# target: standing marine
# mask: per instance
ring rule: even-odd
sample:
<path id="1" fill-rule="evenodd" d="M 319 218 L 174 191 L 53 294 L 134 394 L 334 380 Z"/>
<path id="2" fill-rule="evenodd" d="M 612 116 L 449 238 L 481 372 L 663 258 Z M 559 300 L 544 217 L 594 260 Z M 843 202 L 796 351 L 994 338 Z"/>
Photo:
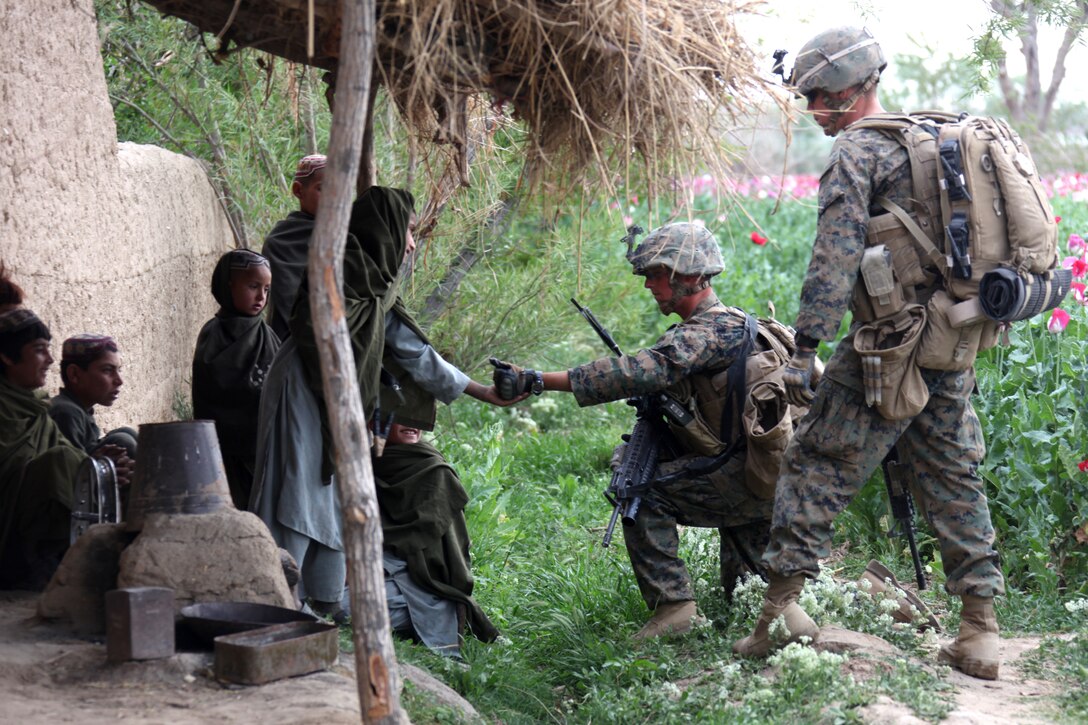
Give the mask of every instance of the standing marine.
<path id="1" fill-rule="evenodd" d="M 926 320 L 915 312 L 942 287 L 942 274 L 925 265 L 907 290 L 916 303 L 890 315 L 867 290 L 867 264 L 882 261 L 868 253 L 877 245 L 875 230 L 885 229 L 882 197 L 910 210 L 914 185 L 907 151 L 889 132 L 851 125 L 885 112 L 877 98 L 877 83 L 886 64 L 880 46 L 867 30 L 843 26 L 818 34 L 801 49 L 789 80 L 796 94 L 805 98 L 813 118 L 835 142 L 820 181 L 817 234 L 801 297 L 796 327 L 798 348 L 784 375 L 788 397 L 797 402 L 812 401 L 787 450 L 778 481 L 769 546 L 763 558 L 770 582 L 754 632 L 733 645 L 738 654 L 758 657 L 787 642 L 818 637 L 819 629 L 797 603 L 805 581 L 818 575 L 818 560 L 829 555 L 833 519 L 844 509 L 893 447 L 912 470 L 914 494 L 939 543 L 948 592 L 963 599 L 961 626 L 954 642 L 941 648 L 939 660 L 977 678 L 997 679 L 1000 664 L 994 598 L 1004 592 L 991 519 L 979 469 L 985 453 L 982 431 L 970 400 L 975 384 L 974 368 L 954 372 L 916 367 L 912 357 L 902 369 L 909 371 L 899 389 L 893 383 L 878 396 L 872 384 L 885 384 L 880 368 L 863 370 L 862 352 L 881 325 L 901 326 L 884 340 L 909 340 Z M 854 314 L 850 331 L 837 347 L 814 391 L 812 373 L 818 342 L 833 340 L 848 309 Z M 772 638 L 770 624 L 782 616 L 789 635 Z M 912 398 L 920 403 L 897 411 L 891 401 Z"/>

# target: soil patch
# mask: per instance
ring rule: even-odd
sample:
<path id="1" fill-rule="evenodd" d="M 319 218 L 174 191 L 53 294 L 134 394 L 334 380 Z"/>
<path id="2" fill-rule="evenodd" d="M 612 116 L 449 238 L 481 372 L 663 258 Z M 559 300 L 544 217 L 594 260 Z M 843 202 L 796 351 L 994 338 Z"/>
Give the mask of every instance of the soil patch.
<path id="1" fill-rule="evenodd" d="M 241 687 L 218 683 L 212 675 L 213 656 L 209 653 L 182 653 L 162 660 L 108 664 L 103 640 L 74 636 L 55 626 L 41 623 L 34 617 L 38 594 L 0 592 L 0 691 L 5 692 L 0 705 L 0 721 L 34 723 L 191 723 L 320 723 L 329 725 L 360 722 L 356 688 L 351 661 L 343 655 L 334 670 L 279 681 L 259 687 Z"/>
<path id="2" fill-rule="evenodd" d="M 980 680 L 953 670 L 947 679 L 956 689 L 954 710 L 942 721 L 942 725 L 1036 725 L 1056 722 L 1052 715 L 1057 711 L 1054 700 L 1059 687 L 1054 683 L 1026 676 L 1020 666 L 1021 657 L 1037 649 L 1042 638 L 1037 635 L 1001 639 L 1000 648 L 1002 663 L 1000 677 L 997 681 Z M 860 713 L 865 722 L 886 724 L 911 725 L 925 722 L 914 716 L 909 708 L 890 699 L 882 698 L 877 702 L 861 709 Z"/>

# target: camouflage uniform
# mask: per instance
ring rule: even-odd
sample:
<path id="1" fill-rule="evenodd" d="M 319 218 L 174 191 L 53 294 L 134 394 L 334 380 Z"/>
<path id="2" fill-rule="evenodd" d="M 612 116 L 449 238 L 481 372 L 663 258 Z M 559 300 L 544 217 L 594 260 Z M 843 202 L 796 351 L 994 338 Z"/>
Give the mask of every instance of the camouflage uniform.
<path id="1" fill-rule="evenodd" d="M 914 466 L 916 500 L 938 537 L 950 594 L 991 597 L 1004 591 L 988 506 L 978 469 L 985 452 L 981 428 L 970 401 L 974 386 L 974 372 L 921 371 L 931 396 L 925 408 L 911 420 L 887 421 L 864 403 L 861 364 L 852 344 L 856 321 L 828 363 L 808 415 L 802 420 L 788 448 L 777 487 L 770 544 L 763 558 L 768 570 L 781 576 L 818 574 L 817 559 L 828 556 L 832 522 L 864 484 L 894 444 L 902 460 Z M 801 297 L 801 310 L 796 325 L 797 333 L 824 340 L 833 339 L 855 292 L 870 214 L 879 213 L 873 201 L 880 194 L 909 209 L 912 184 L 907 153 L 896 140 L 876 130 L 848 129 L 838 135 L 820 183 L 818 233 Z M 922 301 L 942 284 L 936 270 L 930 270 L 933 282 L 916 290 Z"/>
<path id="2" fill-rule="evenodd" d="M 625 542 L 643 598 L 652 610 L 660 604 L 695 599 L 685 562 L 678 557 L 678 524 L 719 529 L 722 579 L 726 592 L 730 594 L 737 577 L 745 573 L 761 571 L 760 557 L 767 543 L 773 501 L 756 498 L 744 485 L 744 452 L 740 453 L 715 473 L 656 485 L 644 499 L 634 526 L 623 529 Z M 671 328 L 651 347 L 621 358 L 604 358 L 569 370 L 570 385 L 579 404 L 585 406 L 661 391 L 697 373 L 725 370 L 741 351 L 744 341 L 744 319 L 728 309 L 713 295 L 702 301 L 689 318 Z M 662 475 L 682 469 L 691 455 L 682 453 L 678 458 L 661 462 L 658 471 Z"/>

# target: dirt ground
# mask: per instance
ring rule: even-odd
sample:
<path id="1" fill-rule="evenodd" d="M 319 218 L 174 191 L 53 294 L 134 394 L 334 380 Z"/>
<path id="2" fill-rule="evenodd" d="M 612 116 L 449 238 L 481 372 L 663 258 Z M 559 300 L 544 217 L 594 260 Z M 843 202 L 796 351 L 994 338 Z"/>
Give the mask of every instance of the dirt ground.
<path id="1" fill-rule="evenodd" d="M 164 660 L 108 664 L 103 641 L 73 636 L 54 626 L 35 621 L 36 594 L 2 592 L 0 598 L 0 722 L 41 723 L 254 723 L 273 725 L 280 723 L 359 723 L 359 716 L 352 661 L 342 655 L 334 670 L 283 680 L 258 687 L 243 687 L 221 684 L 212 677 L 212 654 L 184 653 Z M 1000 681 L 986 682 L 955 673 L 950 678 L 957 689 L 955 709 L 944 722 L 950 725 L 990 725 L 1051 723 L 1055 685 L 1024 676 L 1016 661 L 1038 646 L 1038 636 L 1002 639 L 1003 668 Z M 889 700 L 865 707 L 861 715 L 867 722 L 906 725 L 921 722 L 906 708 Z"/>
<path id="2" fill-rule="evenodd" d="M 335 670 L 275 682 L 259 687 L 222 686 L 211 677 L 212 654 L 186 653 L 162 660 L 113 664 L 107 663 L 104 643 L 70 635 L 52 626 L 34 622 L 37 594 L 0 592 L 0 722 L 13 723 L 208 723 L 325 723 L 359 723 L 358 700 L 350 663 L 343 658 Z"/>
<path id="3" fill-rule="evenodd" d="M 1054 697 L 1058 689 L 1053 683 L 1026 677 L 1018 665 L 1020 658 L 1038 648 L 1041 637 L 1002 638 L 1001 645 L 1002 666 L 999 681 L 984 681 L 953 671 L 949 679 L 956 689 L 954 710 L 942 721 L 942 725 L 1036 725 L 1056 722 L 1049 715 L 1055 711 Z M 913 716 L 909 708 L 888 700 L 864 707 L 862 717 L 866 722 L 884 725 L 909 725 L 925 722 Z"/>

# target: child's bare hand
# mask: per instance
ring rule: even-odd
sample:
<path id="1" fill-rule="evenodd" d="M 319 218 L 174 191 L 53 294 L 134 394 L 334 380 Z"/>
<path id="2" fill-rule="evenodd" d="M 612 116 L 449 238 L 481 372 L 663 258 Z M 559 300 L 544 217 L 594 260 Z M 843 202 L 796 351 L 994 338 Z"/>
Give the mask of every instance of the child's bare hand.
<path id="1" fill-rule="evenodd" d="M 127 450 L 119 446 L 111 444 L 107 444 L 102 446 L 95 451 L 96 456 L 109 458 L 113 462 L 117 477 L 117 481 L 120 486 L 126 486 L 130 485 L 134 473 L 135 463 L 127 454 Z"/>

